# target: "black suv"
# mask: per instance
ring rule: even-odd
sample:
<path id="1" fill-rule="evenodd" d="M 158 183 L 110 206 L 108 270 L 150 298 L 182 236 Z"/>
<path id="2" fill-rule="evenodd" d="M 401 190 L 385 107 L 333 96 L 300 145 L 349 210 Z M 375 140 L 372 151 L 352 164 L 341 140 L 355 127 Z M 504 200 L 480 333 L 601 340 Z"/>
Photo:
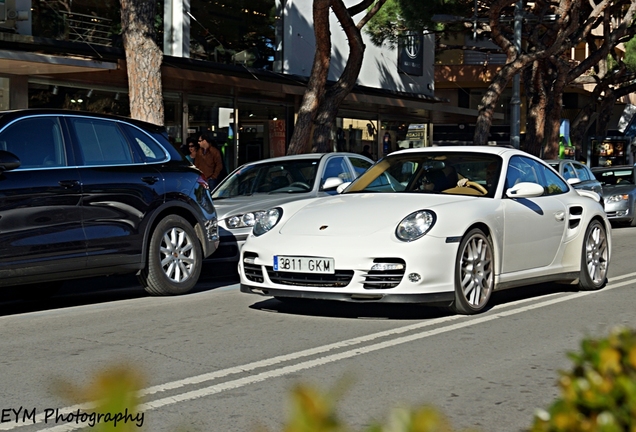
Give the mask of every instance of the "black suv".
<path id="1" fill-rule="evenodd" d="M 163 127 L 125 118 L 74 111 L 48 110 L 18 110 L 0 112 L 0 286 L 26 285 L 53 288 L 66 279 L 131 272 L 137 273 L 140 283 L 149 293 L 158 295 L 179 294 L 190 291 L 198 280 L 204 258 L 212 254 L 218 246 L 217 218 L 207 183 L 201 175 L 168 140 Z"/>

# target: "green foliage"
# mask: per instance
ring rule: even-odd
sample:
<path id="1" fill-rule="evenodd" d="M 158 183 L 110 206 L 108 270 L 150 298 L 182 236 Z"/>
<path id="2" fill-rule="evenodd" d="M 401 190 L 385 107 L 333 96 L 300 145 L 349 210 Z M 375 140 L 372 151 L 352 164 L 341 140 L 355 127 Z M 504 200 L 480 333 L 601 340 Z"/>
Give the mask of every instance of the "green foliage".
<path id="1" fill-rule="evenodd" d="M 574 363 L 573 369 L 568 372 L 561 372 L 559 383 L 562 395 L 545 411 L 538 411 L 531 432 L 609 432 L 636 431 L 636 333 L 628 329 L 620 328 L 613 331 L 606 339 L 586 339 L 581 342 L 581 353 L 573 353 L 569 355 Z"/>
<path id="2" fill-rule="evenodd" d="M 303 385 L 298 385 L 291 392 L 291 410 L 289 418 L 283 429 L 284 432 L 349 432 L 354 431 L 338 417 L 337 410 L 338 399 L 342 392 L 343 386 L 339 386 L 335 391 L 322 392 L 314 387 Z M 396 408 L 391 411 L 385 424 L 376 422 L 363 429 L 363 432 L 454 432 L 449 421 L 436 407 L 422 406 L 414 409 L 408 408 Z"/>
<path id="3" fill-rule="evenodd" d="M 399 0 L 388 0 L 365 27 L 365 31 L 370 36 L 373 43 L 379 46 L 385 41 L 394 46 L 400 33 L 406 28 L 406 24 L 401 14 L 401 10 L 399 4 Z"/>
<path id="4" fill-rule="evenodd" d="M 137 392 L 145 385 L 145 380 L 140 372 L 133 366 L 126 364 L 114 364 L 100 371 L 94 375 L 92 380 L 86 387 L 79 387 L 71 383 L 60 381 L 54 386 L 61 395 L 73 403 L 84 403 L 88 401 L 96 401 L 94 407 L 86 413 L 113 414 L 128 412 L 133 416 L 137 416 L 137 408 L 141 402 Z M 126 432 L 139 431 L 139 427 L 134 421 L 114 423 L 113 421 L 98 421 L 89 429 L 94 432 L 107 432 L 111 431 Z"/>
<path id="5" fill-rule="evenodd" d="M 474 15 L 474 0 L 387 0 L 375 17 L 365 27 L 366 31 L 370 36 L 374 44 L 379 45 L 386 41 L 393 46 L 397 43 L 398 36 L 406 30 L 421 31 L 425 29 L 434 30 L 447 30 L 451 31 L 464 30 L 463 25 L 458 23 L 454 24 L 441 24 L 433 21 L 432 17 L 437 14 L 451 15 L 469 18 Z"/>
<path id="6" fill-rule="evenodd" d="M 629 70 L 636 73 L 636 38 L 633 38 L 625 44 L 625 56 L 623 61 Z"/>

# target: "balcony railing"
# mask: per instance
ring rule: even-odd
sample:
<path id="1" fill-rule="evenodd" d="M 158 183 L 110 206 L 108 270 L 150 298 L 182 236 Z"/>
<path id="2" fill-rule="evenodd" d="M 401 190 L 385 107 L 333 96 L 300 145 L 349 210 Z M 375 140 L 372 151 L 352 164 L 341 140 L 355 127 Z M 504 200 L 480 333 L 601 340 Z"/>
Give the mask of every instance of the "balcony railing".
<path id="1" fill-rule="evenodd" d="M 63 16 L 68 27 L 68 40 L 70 41 L 91 43 L 95 45 L 112 46 L 111 32 L 112 26 L 112 20 L 106 18 L 72 12 L 60 11 Z"/>

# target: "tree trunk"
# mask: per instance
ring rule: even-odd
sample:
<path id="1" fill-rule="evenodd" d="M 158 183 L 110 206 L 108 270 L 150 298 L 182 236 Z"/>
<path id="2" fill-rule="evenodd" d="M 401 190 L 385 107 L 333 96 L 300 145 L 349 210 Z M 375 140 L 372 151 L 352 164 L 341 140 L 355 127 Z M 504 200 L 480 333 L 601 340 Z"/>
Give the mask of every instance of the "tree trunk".
<path id="1" fill-rule="evenodd" d="M 303 97 L 287 154 L 292 155 L 310 152 L 311 147 L 310 143 L 315 116 L 324 94 L 331 58 L 331 37 L 329 19 L 329 15 L 331 0 L 314 0 L 313 8 L 314 30 L 316 42 L 316 51 L 309 81 Z"/>
<path id="2" fill-rule="evenodd" d="M 537 60 L 533 64 L 529 71 L 525 74 L 524 87 L 526 93 L 527 109 L 526 138 L 524 144 L 524 150 L 536 156 L 541 156 L 544 141 L 545 125 L 545 115 L 547 103 L 547 99 L 544 78 L 543 61 Z"/>
<path id="3" fill-rule="evenodd" d="M 552 86 L 550 90 L 547 94 L 547 106 L 545 128 L 545 135 L 547 138 L 545 149 L 543 155 L 544 159 L 556 159 L 559 157 L 560 135 L 560 129 L 562 109 L 563 94 L 567 83 L 567 77 L 570 69 L 568 63 L 562 63 L 559 59 L 555 59 L 556 72 L 552 81 Z"/>
<path id="4" fill-rule="evenodd" d="M 488 141 L 489 133 L 496 105 L 511 78 L 521 68 L 513 68 L 512 63 L 508 63 L 495 77 L 482 98 L 478 116 L 476 123 L 474 137 L 474 145 L 487 145 Z"/>
<path id="5" fill-rule="evenodd" d="M 355 24 L 341 0 L 333 0 L 332 7 L 336 16 L 347 36 L 349 48 L 349 54 L 345 68 L 335 85 L 328 89 L 318 108 L 316 115 L 312 152 L 328 152 L 333 151 L 333 144 L 330 139 L 340 105 L 353 88 L 361 70 L 365 47 L 360 30 Z"/>
<path id="6" fill-rule="evenodd" d="M 159 125 L 164 125 L 164 111 L 162 90 L 161 73 L 162 53 L 154 41 L 154 23 L 156 2 L 144 0 L 121 0 L 121 18 L 123 42 L 126 56 L 126 63 L 129 86 L 130 111 L 132 118 L 146 121 Z"/>

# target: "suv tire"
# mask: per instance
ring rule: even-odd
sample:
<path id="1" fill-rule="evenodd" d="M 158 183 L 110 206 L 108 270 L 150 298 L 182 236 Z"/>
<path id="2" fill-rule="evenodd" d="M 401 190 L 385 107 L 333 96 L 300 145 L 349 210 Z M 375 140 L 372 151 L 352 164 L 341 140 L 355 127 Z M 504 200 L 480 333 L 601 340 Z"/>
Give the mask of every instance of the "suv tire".
<path id="1" fill-rule="evenodd" d="M 151 236 L 149 245 L 147 265 L 141 272 L 139 276 L 140 283 L 148 293 L 155 295 L 173 295 L 187 293 L 194 287 L 198 280 L 201 272 L 203 259 L 202 249 L 198 238 L 192 226 L 183 217 L 176 215 L 169 215 L 162 219 L 156 226 Z"/>

